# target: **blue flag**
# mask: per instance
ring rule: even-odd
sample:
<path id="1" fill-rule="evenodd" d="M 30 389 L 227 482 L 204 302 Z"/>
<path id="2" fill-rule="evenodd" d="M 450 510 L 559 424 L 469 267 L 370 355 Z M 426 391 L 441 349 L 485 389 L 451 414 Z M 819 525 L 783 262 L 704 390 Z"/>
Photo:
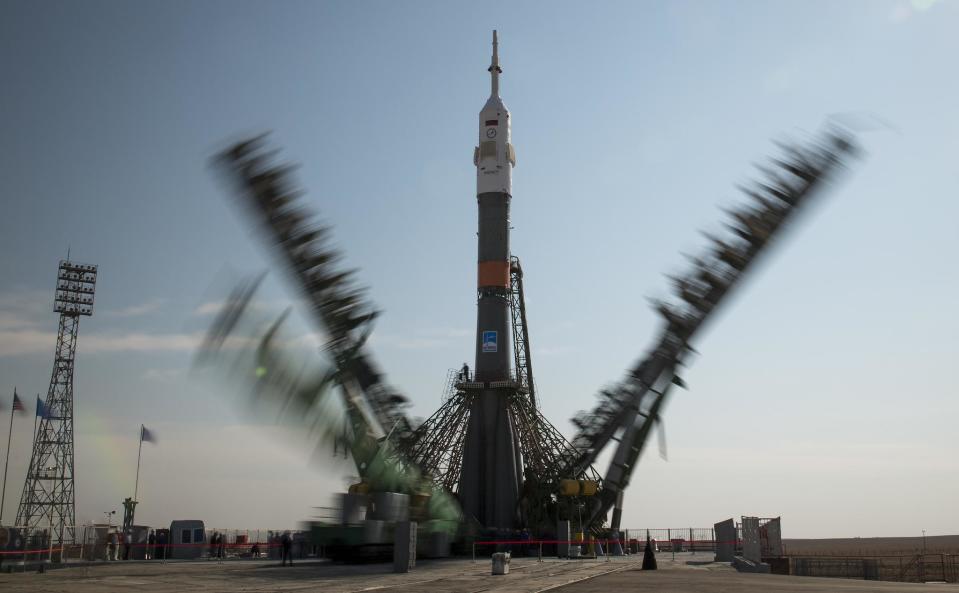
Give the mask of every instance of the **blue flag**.
<path id="1" fill-rule="evenodd" d="M 44 401 L 37 395 L 36 416 L 42 419 L 45 419 L 49 417 L 49 411 Z"/>
<path id="2" fill-rule="evenodd" d="M 141 442 L 145 442 L 156 443 L 156 439 L 154 434 L 148 429 L 143 425 L 141 425 Z"/>

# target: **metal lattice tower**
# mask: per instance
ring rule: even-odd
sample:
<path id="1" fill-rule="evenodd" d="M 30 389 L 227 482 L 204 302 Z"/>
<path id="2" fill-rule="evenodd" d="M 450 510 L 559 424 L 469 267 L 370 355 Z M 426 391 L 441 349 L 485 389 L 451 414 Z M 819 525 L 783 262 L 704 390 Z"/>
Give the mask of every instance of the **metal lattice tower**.
<path id="1" fill-rule="evenodd" d="M 531 525 L 549 525 L 556 518 L 552 494 L 558 491 L 561 480 L 568 478 L 586 479 L 600 482 L 600 475 L 590 466 L 584 467 L 574 475 L 564 471 L 578 460 L 579 453 L 539 410 L 536 405 L 522 277 L 523 273 L 519 258 L 511 256 L 510 310 L 514 360 L 515 391 L 508 396 L 508 412 L 518 438 L 524 475 L 524 481 L 520 501 L 523 515 Z M 463 454 L 472 403 L 484 384 L 477 382 L 467 366 L 459 370 L 451 369 L 443 405 L 417 428 L 403 447 L 404 453 L 438 485 L 450 492 L 457 493 L 463 467 Z"/>
<path id="2" fill-rule="evenodd" d="M 525 298 L 523 288 L 523 272 L 519 258 L 511 255 L 510 262 L 510 308 L 512 323 L 514 366 L 515 373 L 518 381 L 527 387 L 531 404 L 536 408 L 535 385 L 533 379 L 530 347 L 526 315 Z"/>
<path id="3" fill-rule="evenodd" d="M 73 393 L 74 364 L 80 316 L 92 316 L 97 266 L 73 263 L 63 259 L 59 264 L 54 306 L 54 312 L 60 313 L 55 359 L 44 411 L 37 425 L 31 459 L 18 510 L 16 525 L 29 533 L 49 529 L 54 540 L 62 543 L 75 541 L 75 521 Z"/>

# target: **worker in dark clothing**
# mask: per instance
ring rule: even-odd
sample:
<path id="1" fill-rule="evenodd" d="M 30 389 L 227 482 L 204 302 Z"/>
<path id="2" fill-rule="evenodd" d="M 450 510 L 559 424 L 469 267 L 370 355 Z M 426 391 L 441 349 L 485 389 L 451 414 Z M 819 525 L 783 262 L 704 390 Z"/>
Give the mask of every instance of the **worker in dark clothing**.
<path id="1" fill-rule="evenodd" d="M 289 531 L 285 531 L 281 537 L 282 557 L 281 567 L 285 565 L 288 558 L 290 566 L 293 566 L 292 557 L 292 538 Z"/>
<path id="2" fill-rule="evenodd" d="M 168 531 L 163 529 L 157 536 L 157 552 L 160 558 L 164 560 L 168 558 L 169 552 L 168 548 L 169 538 Z"/>

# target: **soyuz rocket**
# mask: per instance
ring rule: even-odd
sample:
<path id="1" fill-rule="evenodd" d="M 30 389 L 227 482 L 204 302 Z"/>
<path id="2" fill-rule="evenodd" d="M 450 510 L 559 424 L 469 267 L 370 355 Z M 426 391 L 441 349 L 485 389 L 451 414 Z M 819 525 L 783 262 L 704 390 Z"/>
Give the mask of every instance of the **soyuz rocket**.
<path id="1" fill-rule="evenodd" d="M 517 504 L 523 479 L 522 460 L 516 427 L 509 411 L 509 398 L 515 395 L 517 385 L 510 374 L 510 273 L 509 210 L 511 198 L 511 173 L 516 161 L 511 139 L 510 113 L 499 96 L 499 77 L 502 71 L 499 65 L 497 34 L 494 30 L 492 60 L 489 70 L 491 77 L 491 93 L 479 115 L 478 127 L 479 137 L 473 158 L 477 174 L 478 227 L 477 322 L 476 351 L 473 382 L 468 384 L 467 391 L 472 397 L 458 494 L 465 514 L 486 527 L 508 529 L 516 528 L 522 521 Z"/>
<path id="2" fill-rule="evenodd" d="M 478 231 L 478 295 L 477 338 L 475 368 L 477 381 L 508 380 L 510 371 L 509 330 L 510 247 L 509 238 L 509 209 L 511 198 L 511 175 L 515 160 L 513 147 L 510 142 L 511 130 L 510 114 L 499 95 L 499 76 L 501 72 L 498 59 L 498 41 L 494 30 L 492 63 L 489 69 L 491 76 L 491 94 L 479 115 L 479 142 L 474 151 L 474 161 L 477 171 Z"/>

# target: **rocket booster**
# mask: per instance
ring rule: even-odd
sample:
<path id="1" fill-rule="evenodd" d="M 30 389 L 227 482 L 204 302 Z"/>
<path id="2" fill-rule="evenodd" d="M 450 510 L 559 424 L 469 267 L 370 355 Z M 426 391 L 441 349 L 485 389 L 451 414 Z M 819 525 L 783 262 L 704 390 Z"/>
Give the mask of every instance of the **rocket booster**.
<path id="1" fill-rule="evenodd" d="M 494 30 L 492 60 L 489 69 L 491 76 L 491 94 L 478 116 L 478 145 L 474 150 L 474 161 L 477 171 L 477 196 L 479 211 L 478 246 L 478 290 L 477 343 L 475 368 L 477 381 L 508 380 L 510 365 L 508 295 L 510 282 L 509 209 L 511 197 L 511 173 L 516 160 L 512 143 L 510 114 L 499 95 L 499 76 L 502 71 L 499 64 L 497 34 Z"/>

